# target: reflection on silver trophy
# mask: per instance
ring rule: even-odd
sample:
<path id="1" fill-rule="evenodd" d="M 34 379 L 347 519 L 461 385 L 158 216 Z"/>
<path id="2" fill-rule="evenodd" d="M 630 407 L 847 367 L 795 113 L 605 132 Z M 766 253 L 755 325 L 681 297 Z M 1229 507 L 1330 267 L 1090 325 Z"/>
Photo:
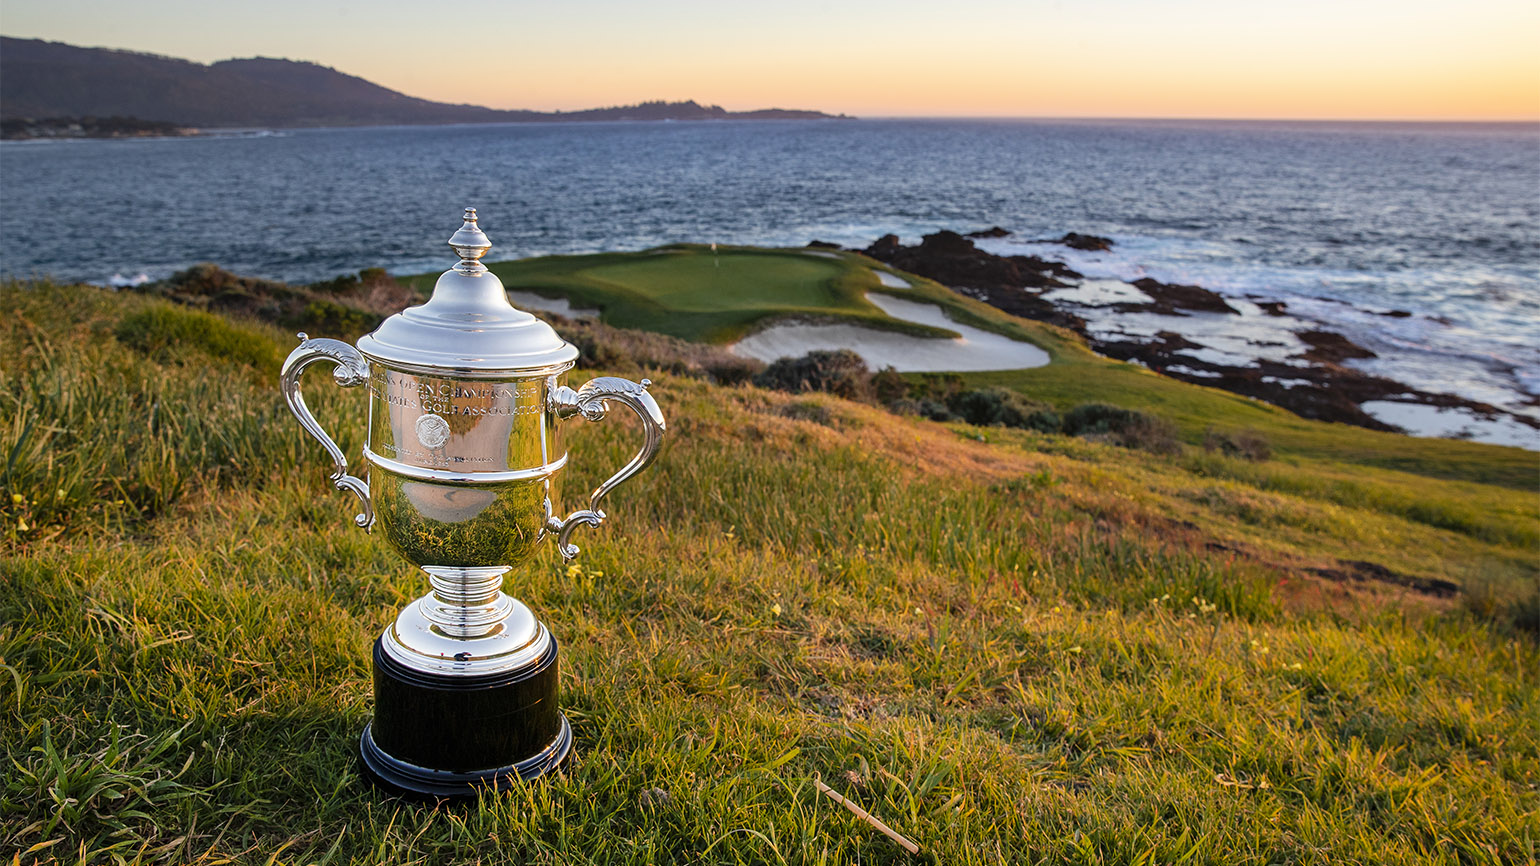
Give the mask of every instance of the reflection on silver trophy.
<path id="1" fill-rule="evenodd" d="M 478 261 L 492 246 L 467 207 L 463 225 L 449 241 L 461 260 L 439 278 L 430 301 L 392 316 L 354 346 L 305 336 L 282 367 L 282 392 L 303 427 L 324 446 L 335 465 L 331 480 L 362 503 L 354 522 L 365 530 L 377 526 L 394 550 L 427 573 L 431 591 L 407 606 L 374 644 L 375 717 L 361 737 L 361 754 L 367 774 L 390 790 L 426 796 L 470 796 L 478 786 L 533 778 L 560 765 L 571 749 L 571 731 L 557 704 L 557 643 L 526 605 L 502 592 L 503 575 L 531 557 L 545 537 L 553 537 L 563 558 L 579 553 L 571 538 L 576 527 L 604 522 L 601 502 L 608 492 L 651 464 L 667 426 L 644 381 L 599 377 L 574 390 L 562 383 L 579 353 L 544 322 L 511 306 L 501 282 Z M 591 493 L 587 507 L 561 518 L 554 512 L 554 480 L 567 461 L 561 425 L 574 416 L 599 421 L 618 403 L 641 419 L 644 443 L 633 459 Z M 350 475 L 344 454 L 307 409 L 300 388 L 301 371 L 316 361 L 331 362 L 337 385 L 369 387 L 367 480 Z"/>

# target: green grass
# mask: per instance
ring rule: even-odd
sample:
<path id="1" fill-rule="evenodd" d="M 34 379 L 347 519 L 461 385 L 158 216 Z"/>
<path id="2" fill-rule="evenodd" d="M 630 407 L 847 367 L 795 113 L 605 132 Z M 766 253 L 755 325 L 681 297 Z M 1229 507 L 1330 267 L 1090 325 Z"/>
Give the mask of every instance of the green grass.
<path id="1" fill-rule="evenodd" d="M 508 288 L 569 299 L 575 307 L 598 308 L 607 324 L 711 342 L 729 342 L 767 321 L 788 316 L 850 320 L 876 327 L 928 336 L 957 336 L 951 332 L 893 319 L 863 298 L 866 291 L 881 287 L 864 260 L 849 256 L 833 258 L 809 255 L 804 251 L 720 246 L 676 245 L 642 252 L 549 257 L 488 264 Z M 407 282 L 423 292 L 432 288 L 436 273 L 407 278 Z"/>
<path id="2" fill-rule="evenodd" d="M 1283 409 L 1228 392 L 1169 379 L 1139 367 L 1094 355 L 1077 336 L 1047 324 L 1019 319 L 918 276 L 896 271 L 914 286 L 893 294 L 939 304 L 955 320 L 1036 344 L 1050 353 L 1050 365 L 1029 370 L 966 374 L 965 379 L 975 386 L 1000 385 L 1064 410 L 1083 403 L 1101 402 L 1154 412 L 1176 423 L 1187 442 L 1197 444 L 1208 427 L 1232 430 L 1255 429 L 1266 435 L 1278 454 L 1347 465 L 1388 469 L 1432 477 L 1495 484 L 1531 491 L 1540 487 L 1540 461 L 1523 449 L 1413 437 L 1303 419 Z M 933 330 L 893 320 L 861 298 L 866 291 L 884 291 L 871 270 L 893 270 L 855 253 L 839 253 L 838 258 L 814 257 L 804 250 L 721 247 L 716 254 L 703 245 L 678 245 L 644 252 L 548 257 L 490 264 L 508 287 L 571 300 L 575 307 L 599 308 L 607 325 L 655 331 L 706 342 L 731 342 L 747 331 L 786 316 L 842 319 L 920 334 Z M 410 278 L 420 290 L 430 289 L 436 274 Z"/>
<path id="3" fill-rule="evenodd" d="M 370 710 L 369 643 L 427 581 L 349 520 L 354 505 L 326 482 L 326 459 L 289 418 L 272 378 L 241 358 L 124 342 L 123 322 L 164 314 L 166 302 L 80 287 L 5 284 L 0 499 L 0 845 L 23 863 L 1379 863 L 1520 863 L 1535 859 L 1540 833 L 1540 645 L 1504 613 L 1540 585 L 1534 554 L 1534 492 L 1295 453 L 1261 465 L 1200 453 L 1163 458 L 1071 438 L 928 423 L 829 398 L 720 387 L 653 370 L 671 437 L 655 466 L 606 502 L 613 520 L 586 541 L 578 569 L 564 569 L 549 549 L 509 582 L 563 641 L 562 695 L 578 744 L 566 773 L 455 809 L 390 802 L 362 786 L 352 754 Z M 1418 576 L 1482 584 L 1481 604 L 1312 576 L 1341 559 L 1369 560 Z M 634 428 L 574 425 L 567 506 L 631 453 Z M 365 402 L 316 374 L 306 400 L 350 454 L 363 444 Z M 818 777 L 923 846 L 913 859 L 815 790 Z M 283 353 L 294 338 L 264 324 L 230 323 L 241 342 Z M 1464 453 L 1469 444 L 1431 442 L 1425 463 Z"/>

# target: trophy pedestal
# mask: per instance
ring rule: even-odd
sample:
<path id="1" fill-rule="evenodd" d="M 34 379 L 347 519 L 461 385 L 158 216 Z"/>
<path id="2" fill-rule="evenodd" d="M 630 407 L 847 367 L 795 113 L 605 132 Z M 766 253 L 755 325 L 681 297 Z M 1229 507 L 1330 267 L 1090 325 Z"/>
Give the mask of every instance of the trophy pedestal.
<path id="1" fill-rule="evenodd" d="M 360 745 L 363 767 L 372 781 L 393 793 L 429 798 L 474 797 L 481 787 L 504 788 L 520 780 L 531 780 L 559 767 L 571 751 L 572 737 L 569 724 L 557 706 L 557 644 L 552 638 L 547 651 L 531 664 L 513 671 L 473 676 L 418 671 L 401 664 L 382 648 L 383 635 L 373 646 L 376 716 L 362 734 Z"/>

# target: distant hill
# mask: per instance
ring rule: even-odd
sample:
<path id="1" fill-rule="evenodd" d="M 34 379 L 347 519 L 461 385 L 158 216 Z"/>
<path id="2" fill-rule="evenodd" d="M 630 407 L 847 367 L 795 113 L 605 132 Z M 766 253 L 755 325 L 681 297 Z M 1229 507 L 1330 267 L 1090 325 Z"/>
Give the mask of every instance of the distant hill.
<path id="1" fill-rule="evenodd" d="M 231 59 L 207 65 L 170 57 L 103 48 L 86 48 L 48 41 L 0 37 L 0 118 L 93 117 L 120 116 L 202 127 L 285 127 L 390 124 L 427 124 L 485 122 L 830 118 L 818 111 L 771 109 L 735 113 L 693 102 L 649 102 L 638 105 L 564 112 L 492 109 L 477 105 L 440 103 L 412 97 L 314 63 L 268 58 Z"/>

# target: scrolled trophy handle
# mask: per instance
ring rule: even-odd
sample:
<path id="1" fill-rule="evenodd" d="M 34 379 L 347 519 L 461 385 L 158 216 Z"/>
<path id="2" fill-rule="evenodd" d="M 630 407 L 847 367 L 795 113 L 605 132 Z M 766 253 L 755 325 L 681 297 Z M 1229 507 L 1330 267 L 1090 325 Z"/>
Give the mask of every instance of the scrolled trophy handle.
<path id="1" fill-rule="evenodd" d="M 343 452 L 310 413 L 303 398 L 300 385 L 300 375 L 307 366 L 318 361 L 331 361 L 335 366 L 332 377 L 340 387 L 351 387 L 368 382 L 369 372 L 365 358 L 352 345 L 332 339 L 311 339 L 302 331 L 298 336 L 302 343 L 289 354 L 281 368 L 281 389 L 287 404 L 305 430 L 324 447 L 335 464 L 330 478 L 338 489 L 350 491 L 359 498 L 363 511 L 354 517 L 355 524 L 367 531 L 373 525 L 374 517 L 367 483 L 349 473 Z"/>
<path id="2" fill-rule="evenodd" d="M 607 518 L 599 506 L 605 495 L 647 467 L 652 461 L 660 448 L 666 428 L 666 422 L 658 405 L 646 389 L 651 383 L 645 378 L 639 383 L 619 377 L 599 377 L 589 381 L 576 390 L 566 386 L 560 386 L 551 392 L 552 409 L 560 420 L 580 414 L 588 421 L 602 421 L 607 415 L 612 401 L 625 405 L 637 415 L 643 426 L 644 440 L 641 449 L 630 461 L 591 493 L 587 509 L 576 511 L 565 518 L 547 517 L 546 529 L 556 534 L 558 548 L 565 561 L 574 558 L 580 549 L 569 541 L 571 534 L 580 525 L 598 526 Z"/>

